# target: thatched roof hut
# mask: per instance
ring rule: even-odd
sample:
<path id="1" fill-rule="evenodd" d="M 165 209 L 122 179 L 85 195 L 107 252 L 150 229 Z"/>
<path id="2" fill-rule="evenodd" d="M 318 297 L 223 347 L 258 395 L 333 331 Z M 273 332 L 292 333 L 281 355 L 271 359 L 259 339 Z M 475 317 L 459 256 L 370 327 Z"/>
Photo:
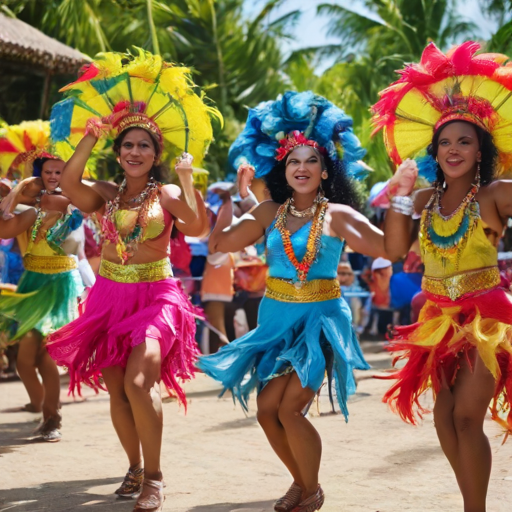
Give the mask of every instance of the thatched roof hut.
<path id="1" fill-rule="evenodd" d="M 91 59 L 86 55 L 50 37 L 19 19 L 8 17 L 0 12 L 0 75 L 3 79 L 0 83 L 0 93 L 5 100 L 0 112 L 0 116 L 12 123 L 17 123 L 24 119 L 44 118 L 48 112 L 50 91 L 53 75 L 75 75 L 79 68 Z M 11 115 L 6 111 L 11 106 L 16 112 Z M 23 110 L 22 105 L 29 105 Z"/>
<path id="2" fill-rule="evenodd" d="M 90 59 L 80 52 L 46 35 L 33 27 L 18 19 L 8 17 L 0 13 L 0 59 L 27 64 L 41 68 L 52 74 L 73 73 L 77 71 L 79 67 Z"/>

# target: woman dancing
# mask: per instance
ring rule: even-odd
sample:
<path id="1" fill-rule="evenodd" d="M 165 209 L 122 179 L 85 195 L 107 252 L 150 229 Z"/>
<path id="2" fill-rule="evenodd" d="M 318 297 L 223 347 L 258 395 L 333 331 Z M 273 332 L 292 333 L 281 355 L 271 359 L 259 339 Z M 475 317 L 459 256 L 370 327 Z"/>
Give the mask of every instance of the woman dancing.
<path id="1" fill-rule="evenodd" d="M 334 379 L 339 406 L 347 420 L 347 397 L 355 392 L 354 369 L 368 369 L 352 327 L 350 309 L 340 294 L 337 267 L 345 241 L 356 251 L 375 256 L 385 255 L 383 235 L 351 207 L 357 203 L 352 177 L 363 169 L 359 159 L 365 154 L 352 131 L 352 120 L 327 100 L 310 92 L 302 93 L 287 92 L 277 101 L 264 103 L 251 110 L 246 127 L 232 147 L 230 156 L 236 165 L 244 160 L 255 167 L 257 177 L 264 176 L 272 200 L 261 203 L 237 224 L 225 229 L 232 221 L 231 202 L 226 198 L 209 241 L 211 252 L 239 251 L 265 236 L 269 269 L 265 294 L 260 306 L 257 328 L 220 350 L 217 354 L 199 359 L 198 367 L 229 389 L 246 410 L 250 390 L 258 389 L 257 416 L 271 446 L 293 477 L 293 485 L 275 504 L 275 511 L 312 511 L 320 509 L 324 501 L 324 494 L 318 482 L 322 446 L 318 432 L 302 413 L 318 392 L 327 370 L 331 387 Z M 239 170 L 241 195 L 245 195 L 255 170 L 246 165 Z"/>
<path id="2" fill-rule="evenodd" d="M 18 236 L 31 227 L 28 246 L 23 260 L 25 269 L 15 293 L 5 290 L 0 293 L 0 329 L 12 343 L 18 343 L 17 371 L 29 394 L 30 401 L 24 409 L 31 412 L 43 412 L 43 420 L 35 433 L 42 441 L 55 442 L 61 440 L 60 379 L 56 364 L 48 354 L 44 340 L 48 334 L 72 321 L 78 314 L 77 301 L 84 289 L 78 268 L 78 254 L 83 236 L 81 228 L 83 216 L 78 210 L 70 208 L 70 201 L 59 193 L 58 189 L 64 162 L 47 153 L 34 161 L 34 174 L 41 177 L 24 179 L 3 201 L 4 216 L 8 216 L 17 203 L 35 204 L 37 208 L 19 214 L 0 225 L 0 237 Z M 38 379 L 37 370 L 41 376 L 42 384 Z"/>
<path id="3" fill-rule="evenodd" d="M 58 364 L 68 367 L 71 379 L 70 387 L 79 391 L 81 382 L 99 387 L 101 377 L 110 394 L 112 422 L 129 461 L 129 472 L 116 494 L 122 497 L 138 497 L 134 510 L 161 511 L 164 499 L 160 457 L 162 437 L 162 413 L 160 393 L 160 381 L 185 405 L 185 396 L 178 379 L 188 380 L 193 377 L 193 367 L 198 351 L 195 339 L 195 316 L 193 307 L 172 275 L 169 258 L 170 234 L 173 226 L 193 236 L 201 235 L 207 226 L 206 212 L 200 195 L 193 192 L 191 158 L 185 158 L 175 166 L 183 187 L 194 200 L 192 207 L 180 198 L 180 189 L 173 185 L 160 186 L 159 161 L 189 148 L 200 161 L 211 139 L 210 112 L 216 112 L 193 93 L 187 69 L 165 64 L 159 57 L 141 51 L 137 56 L 108 54 L 93 63 L 77 82 L 66 88 L 74 93 L 54 108 L 52 115 L 56 136 L 73 133 L 68 122 L 76 123 L 85 101 L 86 108 L 103 116 L 112 108 L 109 118 L 88 120 L 85 134 L 66 166 L 62 183 L 63 190 L 84 212 L 91 213 L 106 206 L 102 227 L 104 240 L 99 275 L 85 302 L 80 318 L 50 336 L 49 352 Z M 111 128 L 115 136 L 113 147 L 125 178 L 119 188 L 109 183 L 99 183 L 92 188 L 82 183 L 82 175 L 88 159 L 99 138 Z M 102 91 L 92 96 L 91 90 Z"/>
<path id="4" fill-rule="evenodd" d="M 385 242 L 388 253 L 394 258 L 405 256 L 412 242 L 412 212 L 422 213 L 419 237 L 425 272 L 421 288 L 428 299 L 416 324 L 396 329 L 391 349 L 401 352 L 397 359 L 407 359 L 405 366 L 392 376 L 398 380 L 383 398 L 407 421 L 416 424 L 415 412 L 420 416 L 425 412 L 419 402 L 420 395 L 431 387 L 435 398 L 434 417 L 436 430 L 442 448 L 455 474 L 463 499 L 465 512 L 483 512 L 486 508 L 486 496 L 491 470 L 491 449 L 482 427 L 490 403 L 493 418 L 510 433 L 512 429 L 510 401 L 512 397 L 512 304 L 498 270 L 496 248 L 483 231 L 486 226 L 500 234 L 512 212 L 512 182 L 492 179 L 508 168 L 512 153 L 510 142 L 512 68 L 502 66 L 503 56 L 492 54 L 475 55 L 480 46 L 468 41 L 445 55 L 431 43 L 425 50 L 420 64 L 409 65 L 402 73 L 402 78 L 383 92 L 381 100 L 374 106 L 375 120 L 378 128 L 383 128 L 388 151 L 395 162 L 414 157 L 428 145 L 428 154 L 419 158 L 420 175 L 429 170 L 435 187 L 421 190 L 411 197 L 419 166 L 412 160 L 404 160 L 386 191 L 392 202 L 385 226 Z"/>

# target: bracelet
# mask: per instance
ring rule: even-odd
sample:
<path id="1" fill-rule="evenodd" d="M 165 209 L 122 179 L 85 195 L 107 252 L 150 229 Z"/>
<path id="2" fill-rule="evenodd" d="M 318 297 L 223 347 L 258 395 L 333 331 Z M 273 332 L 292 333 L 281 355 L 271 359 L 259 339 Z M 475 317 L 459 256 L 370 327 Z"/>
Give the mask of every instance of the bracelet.
<path id="1" fill-rule="evenodd" d="M 395 196 L 391 198 L 391 209 L 396 212 L 408 216 L 412 216 L 414 212 L 414 204 L 413 199 L 409 196 Z"/>
<path id="2" fill-rule="evenodd" d="M 105 130 L 101 121 L 97 118 L 92 117 L 88 119 L 86 123 L 85 136 L 89 134 L 93 135 L 95 138 L 99 139 L 106 134 Z"/>

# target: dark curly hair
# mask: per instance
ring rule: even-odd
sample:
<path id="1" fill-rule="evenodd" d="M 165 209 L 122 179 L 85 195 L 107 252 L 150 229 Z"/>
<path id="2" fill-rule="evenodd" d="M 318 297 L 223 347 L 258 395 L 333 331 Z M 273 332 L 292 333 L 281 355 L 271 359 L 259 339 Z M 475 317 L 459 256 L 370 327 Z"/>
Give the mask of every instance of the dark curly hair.
<path id="1" fill-rule="evenodd" d="M 327 171 L 328 175 L 327 179 L 322 180 L 322 187 L 326 198 L 332 203 L 345 204 L 357 209 L 361 208 L 361 199 L 352 180 L 347 176 L 344 164 L 339 161 L 334 161 L 327 155 L 321 155 L 321 160 L 323 168 Z M 286 159 L 277 162 L 270 172 L 263 178 L 274 202 L 282 204 L 289 198 L 292 197 L 293 190 L 288 184 L 286 177 Z"/>
<path id="2" fill-rule="evenodd" d="M 159 143 L 154 134 L 151 133 L 151 132 L 140 127 L 130 127 L 121 132 L 116 138 L 113 143 L 113 149 L 116 155 L 119 156 L 122 143 L 125 137 L 131 130 L 136 129 L 142 129 L 149 135 L 154 147 L 156 155 L 161 155 L 161 149 Z M 165 178 L 165 171 L 162 165 L 153 164 L 153 165 L 150 171 L 149 176 L 153 178 L 159 182 L 163 182 Z"/>
<path id="3" fill-rule="evenodd" d="M 428 154 L 437 159 L 439 141 L 440 135 L 443 129 L 454 122 L 463 122 L 473 126 L 476 132 L 479 143 L 480 150 L 482 155 L 480 165 L 480 180 L 482 185 L 487 185 L 493 181 L 498 156 L 498 152 L 492 138 L 491 134 L 480 127 L 467 121 L 454 120 L 442 125 L 435 133 L 433 137 L 432 142 L 427 149 Z M 437 163 L 436 180 L 437 185 L 442 185 L 445 181 L 443 172 L 440 165 Z"/>

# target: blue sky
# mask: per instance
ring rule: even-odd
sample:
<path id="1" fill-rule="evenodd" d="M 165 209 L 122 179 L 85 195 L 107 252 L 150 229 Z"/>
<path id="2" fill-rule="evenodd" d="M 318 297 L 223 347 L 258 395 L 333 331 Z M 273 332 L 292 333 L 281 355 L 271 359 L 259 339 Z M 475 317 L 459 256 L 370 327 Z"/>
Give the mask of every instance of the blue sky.
<path id="1" fill-rule="evenodd" d="M 296 40 L 289 43 L 284 49 L 288 51 L 303 47 L 318 46 L 330 43 L 336 43 L 335 39 L 327 37 L 326 32 L 326 19 L 316 16 L 316 9 L 319 4 L 324 3 L 337 3 L 343 6 L 351 6 L 363 13 L 367 12 L 364 7 L 358 5 L 357 0 L 338 0 L 337 2 L 333 0 L 286 0 L 278 10 L 273 14 L 273 18 L 277 18 L 294 9 L 301 9 L 303 14 L 299 23 L 295 29 Z M 484 18 L 479 7 L 478 0 L 465 0 L 460 3 L 462 12 L 462 3 L 463 5 L 464 16 L 473 21 L 476 21 L 480 26 L 483 38 L 487 38 L 494 30 L 495 24 Z M 264 4 L 266 0 L 256 0 L 252 2 L 248 2 L 247 12 L 257 12 Z M 326 67 L 328 67 L 329 63 L 324 63 L 320 67 L 319 71 Z"/>

